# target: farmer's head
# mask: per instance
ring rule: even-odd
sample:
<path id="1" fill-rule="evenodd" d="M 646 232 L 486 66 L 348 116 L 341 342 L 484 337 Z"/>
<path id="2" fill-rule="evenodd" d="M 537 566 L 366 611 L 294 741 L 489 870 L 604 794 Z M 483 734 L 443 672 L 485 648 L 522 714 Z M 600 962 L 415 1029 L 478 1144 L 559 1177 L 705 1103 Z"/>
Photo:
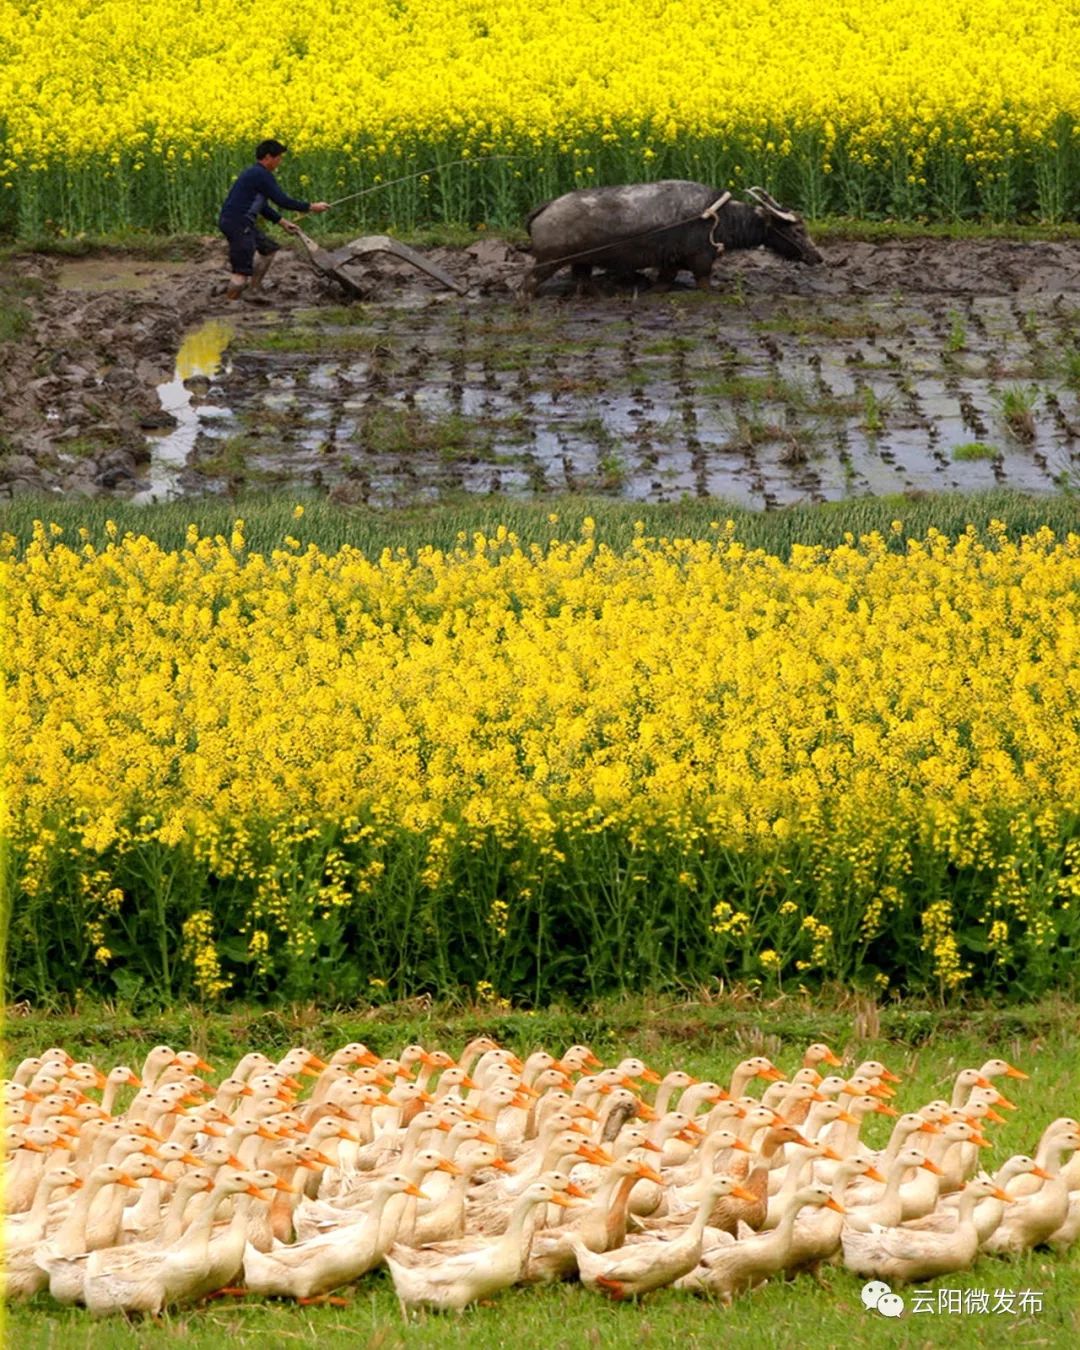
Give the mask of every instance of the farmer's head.
<path id="1" fill-rule="evenodd" d="M 279 165 L 288 148 L 278 140 L 270 138 L 260 141 L 255 150 L 255 159 L 273 172 Z"/>

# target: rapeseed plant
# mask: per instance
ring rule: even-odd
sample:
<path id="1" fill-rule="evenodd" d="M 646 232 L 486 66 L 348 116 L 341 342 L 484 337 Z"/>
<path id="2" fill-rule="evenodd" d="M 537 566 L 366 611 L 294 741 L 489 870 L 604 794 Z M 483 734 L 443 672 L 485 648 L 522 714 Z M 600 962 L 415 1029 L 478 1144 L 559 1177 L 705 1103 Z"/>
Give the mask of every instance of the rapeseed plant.
<path id="1" fill-rule="evenodd" d="M 205 230 L 214 220 L 224 188 L 260 138 L 274 134 L 291 145 L 290 191 L 327 200 L 379 187 L 334 214 L 338 226 L 370 218 L 408 227 L 424 219 L 517 225 L 524 210 L 558 191 L 591 183 L 682 176 L 737 187 L 759 182 L 815 217 L 830 212 L 957 218 L 976 213 L 1007 220 L 1022 210 L 1060 221 L 1074 208 L 1080 107 L 1080 5 L 1032 0 L 981 0 L 930 9 L 911 0 L 824 0 L 810 9 L 794 0 L 748 0 L 722 22 L 704 0 L 611 0 L 538 7 L 520 0 L 479 8 L 468 0 L 258 0 L 210 0 L 161 16 L 135 0 L 0 5 L 0 217 L 27 232 L 148 226 Z"/>
<path id="2" fill-rule="evenodd" d="M 896 988 L 1040 990 L 1070 975 L 1080 881 L 1080 536 L 1039 531 L 1015 540 L 996 522 L 986 538 L 870 534 L 829 549 L 795 545 L 788 560 L 745 546 L 719 522 L 711 538 L 637 538 L 622 552 L 583 537 L 525 547 L 505 528 L 441 549 L 324 552 L 312 544 L 252 552 L 242 522 L 209 538 L 193 527 L 178 550 L 113 529 L 102 547 L 39 524 L 25 549 L 5 535 L 0 546 L 9 631 L 5 646 L 7 859 L 13 899 L 9 976 L 15 993 L 141 986 L 158 993 L 363 995 L 481 987 L 539 1002 L 558 993 L 769 975 L 770 981 L 840 978 Z"/>

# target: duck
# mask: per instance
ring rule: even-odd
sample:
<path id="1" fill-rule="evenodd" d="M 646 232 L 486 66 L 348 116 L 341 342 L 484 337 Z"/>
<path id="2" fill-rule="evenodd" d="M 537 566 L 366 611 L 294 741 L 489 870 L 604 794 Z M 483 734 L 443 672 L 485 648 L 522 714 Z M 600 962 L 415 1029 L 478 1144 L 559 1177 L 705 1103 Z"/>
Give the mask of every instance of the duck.
<path id="1" fill-rule="evenodd" d="M 411 1245 L 417 1246 L 460 1239 L 466 1235 L 466 1191 L 475 1173 L 486 1168 L 492 1168 L 498 1171 L 510 1171 L 510 1165 L 499 1155 L 498 1146 L 493 1142 L 479 1142 L 465 1151 L 457 1167 L 457 1175 L 452 1177 L 442 1194 L 433 1198 L 429 1206 L 422 1207 L 416 1215 L 410 1234 Z M 430 1184 L 425 1180 L 425 1186 L 431 1191 Z"/>
<path id="2" fill-rule="evenodd" d="M 0 1268 L 0 1294 L 6 1299 L 30 1296 L 46 1286 L 47 1276 L 35 1260 L 35 1254 L 47 1231 L 49 1202 L 55 1191 L 67 1187 L 77 1189 L 82 1187 L 82 1181 L 70 1167 L 59 1167 L 43 1175 L 30 1210 L 20 1216 L 18 1223 L 9 1218 L 5 1224 L 3 1258 Z"/>
<path id="3" fill-rule="evenodd" d="M 277 1244 L 262 1253 L 248 1243 L 243 1252 L 244 1285 L 250 1293 L 293 1298 L 303 1303 L 317 1298 L 344 1284 L 350 1283 L 375 1266 L 383 1256 L 387 1239 L 382 1232 L 384 1210 L 392 1198 L 399 1195 L 423 1197 L 421 1189 L 404 1174 L 393 1173 L 378 1181 L 367 1210 L 350 1223 L 291 1245 Z"/>
<path id="4" fill-rule="evenodd" d="M 81 1301 L 86 1264 L 89 1254 L 86 1237 L 87 1221 L 96 1197 L 108 1187 L 119 1186 L 137 1190 L 139 1183 L 134 1177 L 113 1164 L 105 1163 L 94 1168 L 87 1177 L 59 1228 L 48 1240 L 40 1244 L 34 1252 L 34 1260 L 43 1274 L 38 1288 L 49 1287 L 50 1293 L 57 1302 L 68 1305 Z"/>
<path id="5" fill-rule="evenodd" d="M 137 1089 L 142 1085 L 142 1081 L 128 1065 L 116 1065 L 107 1073 L 101 1101 L 101 1109 L 107 1114 L 111 1116 L 114 1112 L 117 1096 L 124 1087 L 130 1086 Z"/>
<path id="6" fill-rule="evenodd" d="M 1041 1151 L 1040 1167 L 1051 1174 L 1036 1193 L 1017 1197 L 1008 1197 L 1013 1201 L 997 1227 L 981 1245 L 981 1250 L 998 1255 L 1018 1255 L 1029 1249 L 1045 1244 L 1065 1223 L 1069 1216 L 1070 1196 L 1068 1181 L 1062 1170 L 1065 1158 L 1080 1149 L 1080 1132 L 1066 1130 L 1052 1136 Z"/>
<path id="7" fill-rule="evenodd" d="M 823 1146 L 812 1144 L 792 1125 L 785 1123 L 769 1125 L 757 1155 L 750 1163 L 741 1184 L 752 1198 L 752 1203 L 735 1196 L 724 1197 L 717 1203 L 710 1217 L 710 1226 L 733 1236 L 741 1223 L 756 1231 L 764 1224 L 768 1211 L 768 1185 L 774 1159 L 785 1145 L 793 1144 L 800 1148 L 811 1150 L 815 1155 L 823 1151 Z M 720 1160 L 718 1165 L 729 1174 L 739 1176 L 739 1171 L 734 1170 L 730 1156 Z M 753 1121 L 755 1113 L 751 1111 L 746 1118 L 749 1123 Z"/>
<path id="8" fill-rule="evenodd" d="M 753 1289 L 784 1269 L 790 1257 L 795 1221 L 800 1211 L 807 1206 L 823 1206 L 843 1214 L 843 1206 L 832 1197 L 829 1188 L 815 1183 L 801 1188 L 793 1194 L 776 1227 L 762 1234 L 744 1230 L 738 1240 L 725 1233 L 727 1240 L 716 1244 L 705 1251 L 696 1267 L 676 1282 L 676 1288 L 696 1294 L 718 1297 L 728 1306 L 736 1294 Z"/>
<path id="9" fill-rule="evenodd" d="M 653 1109 L 662 1115 L 673 1105 L 672 1098 L 675 1092 L 683 1092 L 688 1088 L 697 1084 L 699 1080 L 683 1070 L 675 1069 L 664 1075 L 658 1087 L 653 1103 Z"/>
<path id="10" fill-rule="evenodd" d="M 955 1227 L 958 1207 L 963 1191 L 944 1196 L 940 1205 L 931 1213 L 915 1220 L 908 1221 L 904 1226 L 912 1229 L 948 1232 Z M 990 1179 L 1008 1195 L 1010 1181 L 1029 1172 L 1043 1179 L 1049 1179 L 1050 1174 L 1036 1164 L 1034 1160 L 1026 1155 L 1013 1155 L 990 1178 L 986 1172 L 980 1174 L 980 1179 Z M 980 1244 L 997 1228 L 1005 1212 L 1005 1202 L 995 1198 L 984 1198 L 976 1206 L 973 1217 Z"/>
<path id="11" fill-rule="evenodd" d="M 231 1216 L 215 1220 L 207 1249 L 206 1264 L 199 1277 L 184 1293 L 185 1300 L 195 1300 L 211 1295 L 230 1285 L 242 1269 L 244 1252 L 254 1215 L 273 1201 L 277 1194 L 290 1192 L 293 1187 L 270 1169 L 257 1169 L 246 1173 L 252 1188 L 235 1197 Z M 214 1204 L 210 1185 L 211 1197 L 205 1203 Z M 170 1245 L 159 1242 L 157 1246 Z"/>
<path id="12" fill-rule="evenodd" d="M 819 1065 L 826 1064 L 832 1067 L 841 1067 L 843 1062 L 826 1044 L 819 1042 L 808 1045 L 803 1056 L 802 1067 L 817 1071 Z"/>
<path id="13" fill-rule="evenodd" d="M 735 1100 L 742 1098 L 746 1091 L 748 1085 L 756 1076 L 768 1081 L 778 1081 L 784 1078 L 783 1074 L 766 1056 L 754 1056 L 740 1062 L 733 1070 L 727 1090 L 728 1097 Z"/>
<path id="14" fill-rule="evenodd" d="M 491 1051 L 496 1051 L 500 1049 L 498 1042 L 487 1036 L 480 1036 L 469 1041 L 458 1058 L 458 1067 L 471 1076 L 474 1067 L 483 1055 Z"/>
<path id="15" fill-rule="evenodd" d="M 577 1259 L 570 1238 L 576 1234 L 592 1252 L 609 1251 L 622 1245 L 627 1237 L 628 1204 L 631 1191 L 640 1179 L 661 1184 L 662 1178 L 653 1168 L 628 1156 L 615 1160 L 607 1170 L 605 1178 L 592 1197 L 588 1207 L 573 1215 L 561 1227 L 542 1229 L 534 1234 L 523 1279 L 524 1283 L 548 1283 L 573 1277 L 578 1271 Z"/>
<path id="16" fill-rule="evenodd" d="M 913 1148 L 904 1148 L 898 1153 L 885 1174 L 886 1180 L 881 1194 L 874 1199 L 861 1204 L 846 1206 L 847 1211 L 846 1226 L 868 1231 L 871 1224 L 894 1226 L 901 1221 L 904 1203 L 901 1188 L 906 1173 L 912 1168 L 925 1170 L 938 1176 L 942 1175 L 942 1169 L 924 1154 Z"/>
<path id="17" fill-rule="evenodd" d="M 571 1234 L 569 1241 L 577 1260 L 581 1281 L 587 1288 L 617 1301 L 640 1297 L 651 1291 L 676 1282 L 694 1268 L 701 1258 L 706 1225 L 715 1204 L 723 1198 L 731 1196 L 748 1201 L 753 1198 L 732 1176 L 721 1175 L 713 1178 L 698 1205 L 691 1224 L 642 1238 L 607 1252 L 593 1252 L 588 1246 L 583 1235 Z"/>
<path id="18" fill-rule="evenodd" d="M 407 1317 L 410 1309 L 423 1306 L 460 1310 L 478 1299 L 486 1298 L 520 1280 L 528 1258 L 529 1239 L 525 1235 L 526 1224 L 533 1210 L 542 1203 L 571 1208 L 575 1201 L 561 1193 L 547 1180 L 542 1179 L 532 1183 L 517 1200 L 505 1232 L 495 1239 L 477 1237 L 413 1248 L 395 1244 L 385 1256 L 403 1315 Z"/>
<path id="19" fill-rule="evenodd" d="M 565 1131 L 553 1135 L 542 1157 L 531 1161 L 528 1170 L 503 1177 L 492 1183 L 485 1182 L 471 1191 L 467 1198 L 467 1227 L 471 1230 L 498 1231 L 514 1207 L 518 1196 L 528 1191 L 530 1185 L 572 1160 L 580 1158 L 590 1163 L 608 1167 L 614 1160 L 610 1153 L 591 1144 L 573 1131 Z"/>
<path id="20" fill-rule="evenodd" d="M 1000 1057 L 995 1057 L 987 1061 L 980 1067 L 979 1072 L 982 1077 L 989 1079 L 1006 1076 L 1018 1080 L 1026 1081 L 1030 1078 L 1027 1073 Z"/>
<path id="21" fill-rule="evenodd" d="M 919 1282 L 968 1269 L 975 1261 L 980 1245 L 974 1214 L 979 1201 L 989 1197 L 1008 1203 L 1008 1195 L 991 1178 L 977 1178 L 966 1184 L 961 1196 L 954 1226 L 945 1231 L 925 1227 L 872 1225 L 864 1232 L 845 1226 L 841 1236 L 844 1265 L 859 1277 L 881 1279 L 893 1283 Z"/>
<path id="22" fill-rule="evenodd" d="M 145 1057 L 140 1074 L 142 1086 L 148 1090 L 152 1090 L 157 1086 L 158 1080 L 165 1069 L 180 1062 L 175 1052 L 170 1046 L 160 1045 L 152 1048 Z"/>
<path id="23" fill-rule="evenodd" d="M 98 1317 L 121 1311 L 159 1314 L 165 1305 L 192 1296 L 205 1280 L 209 1264 L 209 1250 L 215 1216 L 220 1205 L 230 1197 L 244 1193 L 265 1198 L 252 1182 L 248 1173 L 229 1171 L 218 1176 L 202 1208 L 177 1242 L 168 1247 L 136 1245 L 109 1248 L 92 1252 L 87 1259 L 82 1296 L 90 1312 Z"/>
<path id="24" fill-rule="evenodd" d="M 833 1258 L 840 1251 L 846 1188 L 856 1177 L 863 1176 L 878 1181 L 883 1180 L 868 1150 L 860 1149 L 855 1156 L 841 1160 L 834 1169 L 831 1190 L 831 1197 L 841 1208 L 821 1206 L 804 1208 L 796 1217 L 790 1247 L 784 1268 L 786 1276 L 791 1277 L 805 1271 L 820 1282 L 819 1269 L 821 1264 Z"/>
<path id="25" fill-rule="evenodd" d="M 581 1073 L 598 1070 L 604 1067 L 603 1063 L 588 1046 L 581 1044 L 574 1044 L 567 1048 L 559 1057 L 560 1062 L 564 1065 L 568 1073 Z"/>

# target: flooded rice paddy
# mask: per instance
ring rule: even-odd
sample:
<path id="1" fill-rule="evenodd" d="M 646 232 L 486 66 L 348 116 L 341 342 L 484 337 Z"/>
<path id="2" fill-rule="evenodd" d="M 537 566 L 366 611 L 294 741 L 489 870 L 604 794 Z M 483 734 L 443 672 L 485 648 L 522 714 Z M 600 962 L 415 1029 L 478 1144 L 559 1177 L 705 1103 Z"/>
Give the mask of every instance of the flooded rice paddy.
<path id="1" fill-rule="evenodd" d="M 1008 486 L 1033 492 L 1080 486 L 1080 294 L 770 294 L 754 298 L 741 282 L 721 293 L 644 290 L 579 297 L 566 293 L 533 301 L 408 296 L 376 305 L 326 306 L 268 315 L 237 333 L 217 320 L 193 330 L 182 346 L 175 380 L 159 392 L 179 426 L 156 442 L 140 498 L 272 484 L 324 487 L 343 499 L 395 506 L 461 492 L 537 495 L 584 491 L 653 502 L 708 495 L 759 509 L 871 494 Z"/>

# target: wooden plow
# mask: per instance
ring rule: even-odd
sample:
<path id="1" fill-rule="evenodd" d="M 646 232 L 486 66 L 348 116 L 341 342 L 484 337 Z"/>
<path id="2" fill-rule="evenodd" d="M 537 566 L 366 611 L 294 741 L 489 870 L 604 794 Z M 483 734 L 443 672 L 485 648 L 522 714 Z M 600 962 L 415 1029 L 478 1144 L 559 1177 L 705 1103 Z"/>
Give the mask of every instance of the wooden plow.
<path id="1" fill-rule="evenodd" d="M 316 271 L 339 284 L 352 297 L 362 297 L 366 291 L 364 273 L 355 266 L 366 256 L 378 253 L 388 254 L 409 264 L 461 295 L 465 295 L 468 288 L 417 251 L 385 235 L 362 236 L 332 251 L 325 249 L 298 227 L 298 234 L 305 248 L 308 260 Z"/>

